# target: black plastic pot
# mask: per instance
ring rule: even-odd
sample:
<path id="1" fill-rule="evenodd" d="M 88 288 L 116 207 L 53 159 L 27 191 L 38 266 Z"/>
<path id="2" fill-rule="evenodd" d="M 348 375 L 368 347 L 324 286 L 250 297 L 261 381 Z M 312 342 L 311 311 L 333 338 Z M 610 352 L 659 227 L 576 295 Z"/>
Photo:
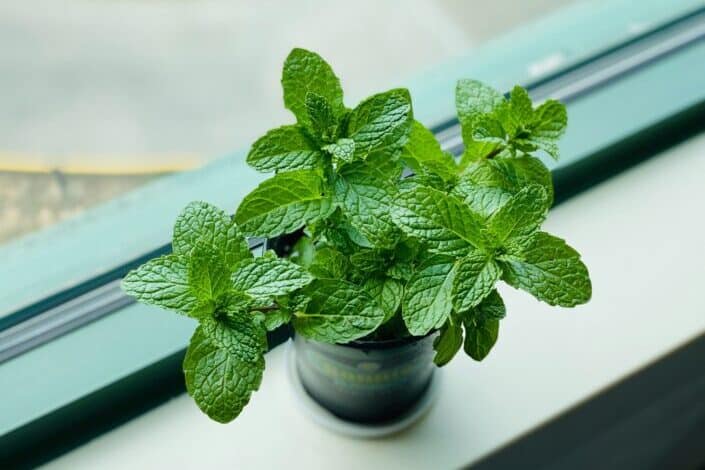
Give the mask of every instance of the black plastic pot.
<path id="1" fill-rule="evenodd" d="M 338 417 L 352 422 L 374 424 L 394 421 L 404 416 L 427 393 L 436 367 L 432 361 L 434 353 L 432 346 L 436 334 L 431 334 L 424 337 L 378 342 L 357 341 L 344 345 L 320 343 L 297 335 L 294 342 L 297 372 L 305 390 L 314 400 Z"/>

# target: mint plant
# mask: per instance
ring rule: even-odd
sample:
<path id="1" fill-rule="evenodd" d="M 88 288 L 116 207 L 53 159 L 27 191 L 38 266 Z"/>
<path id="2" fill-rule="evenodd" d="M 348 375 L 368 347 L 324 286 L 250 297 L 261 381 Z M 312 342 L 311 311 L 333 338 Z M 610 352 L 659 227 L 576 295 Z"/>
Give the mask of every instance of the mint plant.
<path id="1" fill-rule="evenodd" d="M 536 153 L 558 158 L 557 142 L 568 124 L 565 108 L 552 99 L 535 108 L 524 88 L 514 87 L 508 98 L 482 83 L 465 79 L 457 83 L 456 103 L 466 149 L 458 162 L 442 149 L 432 133 L 413 117 L 411 99 L 406 89 L 395 89 L 373 95 L 351 109 L 345 106 L 340 82 L 329 65 L 317 53 L 295 48 L 285 61 L 282 77 L 285 106 L 295 115 L 296 123 L 274 128 L 254 143 L 246 160 L 256 170 L 275 173 L 244 198 L 233 216 L 202 201 L 189 204 L 177 218 L 172 240 L 173 253 L 152 260 L 126 275 L 122 288 L 139 301 L 192 317 L 199 323 L 189 345 L 183 365 L 187 389 L 200 408 L 213 419 L 224 423 L 236 418 L 261 383 L 268 332 L 289 323 L 297 333 L 316 341 L 341 344 L 360 339 L 379 341 L 440 332 L 434 342 L 436 365 L 445 365 L 461 348 L 476 361 L 484 359 L 497 340 L 500 320 L 505 316 L 505 306 L 495 286 L 501 280 L 551 305 L 571 307 L 588 301 L 592 293 L 588 272 L 579 255 L 561 239 L 539 230 L 554 199 L 551 175 Z M 278 238 L 298 238 L 285 259 L 268 250 L 262 257 L 252 257 L 245 237 Z M 413 170 L 413 176 L 401 177 L 404 167 Z"/>
<path id="2" fill-rule="evenodd" d="M 500 279 L 512 286 L 526 291 L 548 304 L 570 307 L 587 302 L 591 296 L 591 285 L 587 270 L 578 253 L 561 239 L 539 230 L 553 201 L 553 187 L 550 172 L 532 152 L 543 152 L 558 159 L 557 141 L 565 131 L 567 120 L 565 107 L 550 99 L 535 109 L 525 89 L 516 86 L 508 98 L 487 86 L 474 80 L 460 80 L 456 89 L 456 106 L 466 149 L 455 172 L 445 163 L 440 172 L 434 165 L 443 158 L 438 150 L 429 152 L 431 137 L 420 125 L 414 128 L 411 142 L 429 142 L 425 155 L 437 155 L 433 165 L 416 165 L 418 175 L 401 182 L 392 213 L 393 221 L 407 235 L 423 241 L 428 252 L 434 254 L 419 266 L 405 287 L 402 315 L 410 333 L 420 336 L 440 327 L 441 333 L 436 342 L 436 364 L 446 364 L 463 345 L 466 353 L 474 359 L 483 360 L 497 340 L 500 319 L 505 316 L 505 306 L 495 286 Z"/>

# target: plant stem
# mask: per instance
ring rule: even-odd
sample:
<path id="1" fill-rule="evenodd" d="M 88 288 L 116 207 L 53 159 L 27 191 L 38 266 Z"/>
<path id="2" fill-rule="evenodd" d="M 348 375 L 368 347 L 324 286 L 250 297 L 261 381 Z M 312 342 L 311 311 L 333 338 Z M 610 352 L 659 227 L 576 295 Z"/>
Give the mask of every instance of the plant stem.
<path id="1" fill-rule="evenodd" d="M 488 154 L 487 154 L 485 158 L 487 159 L 491 159 L 500 153 L 503 149 L 503 148 L 504 147 L 500 146 L 494 150 Z"/>

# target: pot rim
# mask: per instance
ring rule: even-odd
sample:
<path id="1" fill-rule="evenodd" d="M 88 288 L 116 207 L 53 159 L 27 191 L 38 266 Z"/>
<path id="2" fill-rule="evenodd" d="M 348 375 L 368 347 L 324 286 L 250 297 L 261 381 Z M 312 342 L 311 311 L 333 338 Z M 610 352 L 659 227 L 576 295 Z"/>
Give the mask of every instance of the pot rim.
<path id="1" fill-rule="evenodd" d="M 365 350 L 379 350 L 392 349 L 421 341 L 433 335 L 439 331 L 437 328 L 422 336 L 405 336 L 407 337 L 378 341 L 380 340 L 354 340 L 348 343 L 327 343 L 307 338 L 305 336 L 301 335 L 305 340 L 331 346 L 335 346 L 352 349 Z"/>

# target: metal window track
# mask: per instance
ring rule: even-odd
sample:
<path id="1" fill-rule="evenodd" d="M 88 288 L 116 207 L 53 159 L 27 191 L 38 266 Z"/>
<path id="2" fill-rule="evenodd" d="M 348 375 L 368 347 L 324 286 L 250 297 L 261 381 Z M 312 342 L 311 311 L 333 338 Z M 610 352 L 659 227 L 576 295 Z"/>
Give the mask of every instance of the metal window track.
<path id="1" fill-rule="evenodd" d="M 100 285 L 92 285 L 89 281 L 77 295 L 71 296 L 68 290 L 8 315 L 5 322 L 8 326 L 0 332 L 0 364 L 53 339 L 132 304 L 134 300 L 123 293 L 120 288 L 120 280 L 129 269 L 140 264 L 146 259 L 170 251 L 170 245 L 166 245 L 137 260 L 133 260 L 102 276 Z M 597 56 L 527 86 L 534 101 L 541 101 L 552 98 L 568 103 L 584 95 L 701 40 L 705 39 L 705 9 L 701 9 L 654 30 L 648 32 Z M 460 125 L 455 117 L 435 127 L 434 131 L 443 149 L 457 156 L 463 152 L 463 146 Z M 250 243 L 251 250 L 260 250 L 265 245 L 262 239 L 252 239 Z"/>

